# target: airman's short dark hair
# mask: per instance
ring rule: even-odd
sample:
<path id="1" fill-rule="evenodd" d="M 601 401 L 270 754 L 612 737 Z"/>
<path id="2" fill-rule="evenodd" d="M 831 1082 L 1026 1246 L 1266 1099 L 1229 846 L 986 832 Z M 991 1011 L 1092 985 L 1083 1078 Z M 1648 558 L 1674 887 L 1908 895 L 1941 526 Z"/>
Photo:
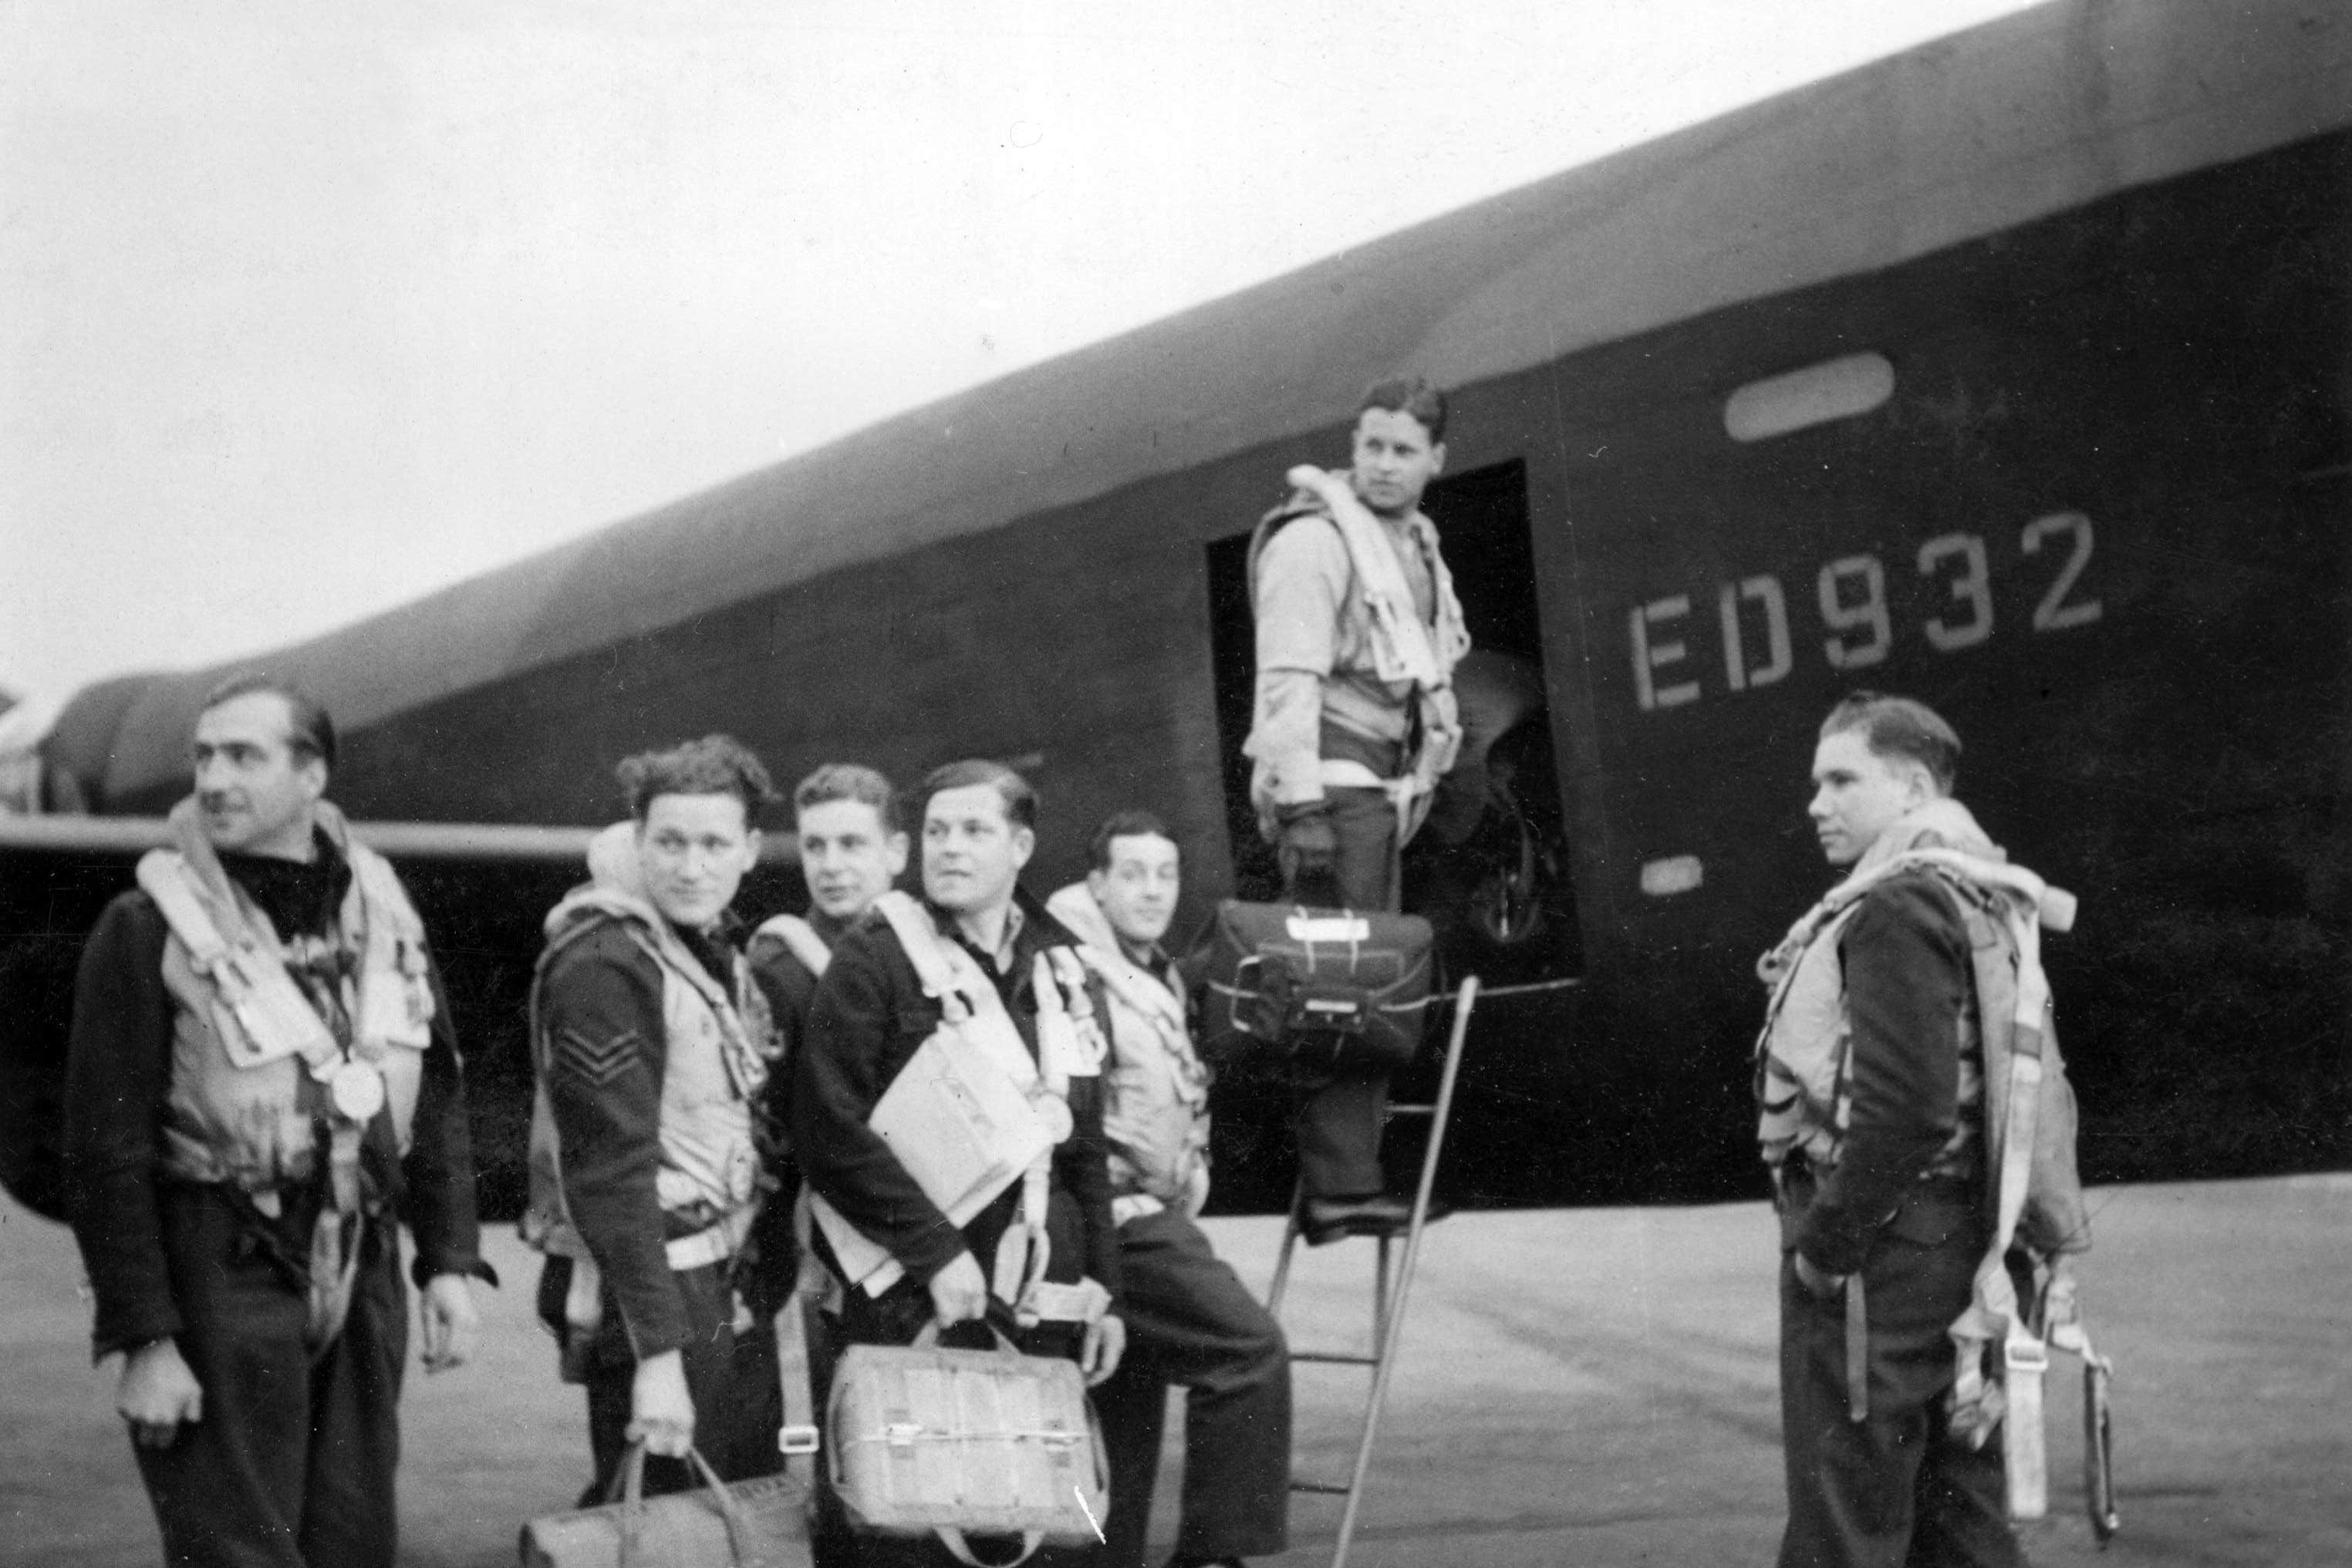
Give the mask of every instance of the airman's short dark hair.
<path id="1" fill-rule="evenodd" d="M 1867 748 L 1876 757 L 1900 757 L 1925 766 L 1941 793 L 1949 794 L 1954 787 L 1962 744 L 1951 726 L 1932 709 L 1915 699 L 1863 690 L 1853 693 L 1835 706 L 1821 727 L 1820 738 L 1848 732 L 1861 732 Z"/>
<path id="2" fill-rule="evenodd" d="M 1433 444 L 1443 442 L 1448 415 L 1446 394 L 1423 376 L 1393 376 L 1378 382 L 1369 388 L 1358 404 L 1357 416 L 1375 409 L 1408 414 L 1424 426 Z"/>
<path id="3" fill-rule="evenodd" d="M 208 711 L 240 697 L 261 693 L 282 698 L 289 714 L 288 745 L 298 759 L 314 757 L 331 770 L 335 763 L 337 741 L 333 722 L 322 705 L 298 685 L 266 672 L 249 671 L 234 674 L 215 685 L 204 698 L 200 711 Z"/>
<path id="4" fill-rule="evenodd" d="M 828 763 L 810 773 L 796 786 L 792 800 L 796 816 L 816 806 L 835 801 L 859 802 L 874 807 L 886 834 L 903 831 L 897 790 L 888 779 L 877 770 L 859 764 Z"/>
<path id="5" fill-rule="evenodd" d="M 1006 820 L 1011 825 L 1034 830 L 1037 808 L 1037 795 L 1025 779 L 1015 770 L 1001 763 L 986 759 L 968 759 L 944 765 L 933 770 L 922 781 L 916 793 L 914 815 L 919 823 L 926 814 L 929 800 L 941 791 L 985 785 L 993 788 L 1002 800 Z"/>
<path id="6" fill-rule="evenodd" d="M 1113 814 L 1098 827 L 1090 843 L 1090 864 L 1093 870 L 1107 872 L 1110 869 L 1113 841 L 1120 837 L 1156 836 L 1175 844 L 1176 840 L 1164 822 L 1150 811 L 1140 810 L 1125 810 Z"/>
<path id="7" fill-rule="evenodd" d="M 771 778 L 756 755 L 730 736 L 713 734 L 665 749 L 646 751 L 622 760 L 615 771 L 631 812 L 640 823 L 646 821 L 652 800 L 662 795 L 734 795 L 742 802 L 747 827 L 756 826 L 761 809 L 774 798 Z"/>

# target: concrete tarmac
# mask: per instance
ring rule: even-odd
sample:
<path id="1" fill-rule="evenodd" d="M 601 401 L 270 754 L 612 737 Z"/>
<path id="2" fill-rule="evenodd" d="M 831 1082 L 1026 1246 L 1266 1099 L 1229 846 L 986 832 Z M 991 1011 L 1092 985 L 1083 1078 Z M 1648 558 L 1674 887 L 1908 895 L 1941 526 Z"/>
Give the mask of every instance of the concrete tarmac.
<path id="1" fill-rule="evenodd" d="M 1429 1231 L 1352 1562 L 1366 1568 L 1764 1563 L 1773 1557 L 1781 1512 L 1771 1218 L 1760 1204 L 1706 1207 L 1492 1212 L 1456 1216 Z M 2036 1564 L 2352 1564 L 2352 1175 L 2258 1181 L 2109 1187 L 2093 1193 L 2096 1249 L 2083 1269 L 2093 1339 L 2114 1359 L 2122 1536 L 2100 1553 L 2082 1513 L 2075 1367 L 2060 1357 L 2051 1379 L 2052 1517 L 2022 1529 Z M 156 1562 L 157 1533 L 111 1405 L 112 1375 L 89 1366 L 79 1265 L 67 1231 L 0 1203 L 0 1563 L 109 1565 Z M 575 1496 L 587 1469 L 583 1399 L 556 1380 L 552 1343 L 530 1318 L 537 1261 L 501 1227 L 488 1240 L 506 1289 L 487 1293 L 484 1350 L 471 1367 L 430 1378 L 413 1368 L 404 1407 L 403 1563 L 472 1568 L 513 1563 L 518 1524 Z M 1286 1319 L 1297 1347 L 1366 1343 L 1371 1244 L 1350 1242 L 1303 1255 Z M 1299 1473 L 1344 1479 L 1369 1378 L 1359 1369 L 1299 1367 Z M 1269 1280 L 1279 1222 L 1244 1218 L 1208 1222 L 1215 1244 L 1255 1287 Z M 1286 1568 L 1328 1563 L 1340 1512 L 1337 1499 L 1297 1498 Z M 1162 1553 L 1173 1534 L 1175 1422 L 1154 1529 Z"/>

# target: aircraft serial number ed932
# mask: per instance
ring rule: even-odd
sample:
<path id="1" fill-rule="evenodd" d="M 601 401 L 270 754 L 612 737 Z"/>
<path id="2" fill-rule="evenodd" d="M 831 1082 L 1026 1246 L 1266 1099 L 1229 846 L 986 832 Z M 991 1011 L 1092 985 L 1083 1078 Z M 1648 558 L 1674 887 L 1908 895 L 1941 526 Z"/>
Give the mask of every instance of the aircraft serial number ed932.
<path id="1" fill-rule="evenodd" d="M 1822 632 L 1822 653 L 1832 671 L 1859 671 L 1886 659 L 1895 636 L 1886 593 L 1886 566 L 1876 554 L 1860 553 L 1827 561 L 1816 574 L 1815 599 Z M 1785 591 L 1778 576 L 1762 574 L 1717 584 L 1716 608 L 1725 685 L 1733 693 L 1774 684 L 1791 673 L 1795 655 Z M 1989 641 L 1995 626 L 1990 556 L 1984 535 L 1950 531 L 1918 546 L 1915 567 L 1921 577 L 1947 584 L 1948 601 L 1917 628 L 1928 645 L 1939 653 L 1955 653 Z M 2075 593 L 2094 549 L 2094 523 L 2082 512 L 2063 510 L 2025 523 L 2019 535 L 2020 559 L 2050 557 L 2058 562 L 2029 619 L 2034 632 L 2059 632 L 2094 624 L 2102 618 L 2102 601 Z M 1627 612 L 1637 705 L 1644 712 L 1686 705 L 1701 697 L 1699 678 L 1672 679 L 1693 653 L 1674 623 L 1693 616 L 1692 597 L 1685 592 L 1654 600 Z M 1761 631 L 1761 663 L 1751 662 L 1749 636 Z"/>

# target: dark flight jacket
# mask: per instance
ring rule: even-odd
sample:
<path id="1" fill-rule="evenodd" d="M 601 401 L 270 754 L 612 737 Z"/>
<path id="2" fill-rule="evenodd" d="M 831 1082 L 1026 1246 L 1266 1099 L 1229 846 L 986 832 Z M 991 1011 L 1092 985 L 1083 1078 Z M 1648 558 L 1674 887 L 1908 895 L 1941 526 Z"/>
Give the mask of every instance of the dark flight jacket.
<path id="1" fill-rule="evenodd" d="M 910 961 L 882 915 L 871 912 L 836 946 L 793 1053 L 793 1140 L 803 1177 L 861 1233 L 887 1249 L 916 1283 L 923 1282 L 968 1249 L 985 1273 L 1021 1197 L 1017 1182 L 960 1231 L 929 1198 L 867 1123 L 875 1103 L 940 1021 L 940 1008 L 923 990 Z M 1119 1295 L 1118 1257 L 1102 1127 L 1099 1078 L 1076 1078 L 1068 1098 L 1075 1131 L 1052 1155 L 1049 1280 L 1066 1282 L 1087 1275 Z M 1033 1059 L 1037 1052 L 1034 961 L 1048 946 L 1076 946 L 1075 938 L 1024 893 L 1011 972 L 1000 975 L 991 958 L 962 944 L 995 985 Z M 830 1267 L 833 1260 L 820 1235 L 816 1242 Z"/>
<path id="2" fill-rule="evenodd" d="M 562 1152 L 562 1194 L 569 1218 L 595 1259 L 640 1361 L 682 1347 L 688 1333 L 686 1312 L 663 1243 L 713 1223 L 719 1215 L 688 1215 L 664 1209 L 656 1187 L 660 1166 L 663 1082 L 669 1045 L 664 1010 L 665 977 L 661 966 L 638 945 L 623 921 L 606 917 L 554 957 L 541 981 L 541 1027 L 549 1040 L 585 1041 L 591 1054 L 556 1052 L 548 1098 Z M 733 949 L 727 941 L 672 925 L 690 955 L 733 997 Z"/>

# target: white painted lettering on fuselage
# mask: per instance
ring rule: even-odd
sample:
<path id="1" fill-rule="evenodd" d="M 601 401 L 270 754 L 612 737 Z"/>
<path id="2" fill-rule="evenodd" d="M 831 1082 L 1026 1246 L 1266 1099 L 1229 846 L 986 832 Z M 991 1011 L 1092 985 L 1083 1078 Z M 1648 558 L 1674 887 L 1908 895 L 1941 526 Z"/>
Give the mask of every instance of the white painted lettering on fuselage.
<path id="1" fill-rule="evenodd" d="M 1832 671 L 1854 672 L 1882 663 L 1912 628 L 1898 628 L 1888 603 L 1886 563 L 1875 553 L 1859 551 L 1822 564 L 1813 579 L 1822 659 Z M 1992 552 L 1984 535 L 1956 530 L 1925 540 L 1912 558 L 1918 578 L 1945 590 L 1915 630 L 1937 653 L 1954 654 L 1990 643 L 1995 633 Z M 1790 674 L 1795 656 L 1787 592 L 1779 575 L 1762 572 L 1716 585 L 1717 623 L 1724 689 L 1735 694 L 1770 685 Z M 1629 608 L 1627 622 L 1636 702 L 1643 712 L 1686 706 L 1705 695 L 1703 654 L 1693 648 L 1692 594 L 1675 592 Z M 2103 618 L 2103 601 L 2084 594 L 2082 580 L 2094 550 L 2094 525 L 2084 513 L 2064 510 L 2037 517 L 2020 529 L 2016 571 L 2064 553 L 2042 591 L 2028 622 L 2032 633 L 2062 632 L 2095 624 Z"/>

